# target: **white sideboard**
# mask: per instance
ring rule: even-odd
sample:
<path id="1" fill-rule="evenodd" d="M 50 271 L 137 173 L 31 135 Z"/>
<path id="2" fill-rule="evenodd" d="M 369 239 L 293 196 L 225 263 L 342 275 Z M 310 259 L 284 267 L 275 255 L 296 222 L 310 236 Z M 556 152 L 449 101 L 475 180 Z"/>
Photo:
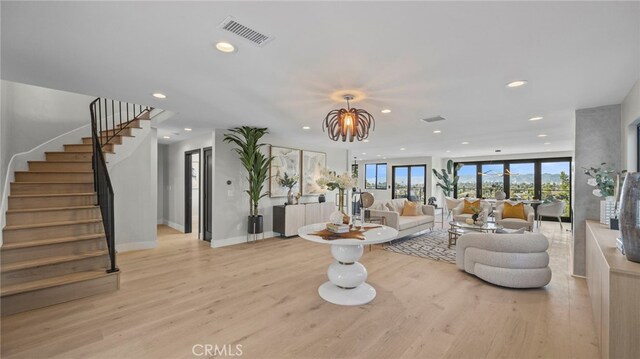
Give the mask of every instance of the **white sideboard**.
<path id="1" fill-rule="evenodd" d="M 287 237 L 296 235 L 299 228 L 309 224 L 327 222 L 331 213 L 335 211 L 336 207 L 334 202 L 327 202 L 321 203 L 316 202 L 293 205 L 281 205 L 273 207 L 273 231 L 283 236 Z"/>
<path id="2" fill-rule="evenodd" d="M 616 248 L 616 237 L 620 236 L 620 232 L 609 230 L 608 227 L 595 221 L 586 221 L 586 274 L 596 331 L 599 339 L 601 358 L 636 358 L 640 357 L 640 295 L 640 263 L 628 261 Z"/>

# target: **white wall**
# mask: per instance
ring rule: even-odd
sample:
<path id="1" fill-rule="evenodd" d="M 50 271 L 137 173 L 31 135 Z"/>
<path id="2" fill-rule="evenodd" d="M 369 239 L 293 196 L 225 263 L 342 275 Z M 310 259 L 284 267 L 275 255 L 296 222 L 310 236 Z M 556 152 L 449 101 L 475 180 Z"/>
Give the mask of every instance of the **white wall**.
<path id="1" fill-rule="evenodd" d="M 166 169 L 163 181 L 164 188 L 162 208 L 163 218 L 166 224 L 180 231 L 184 231 L 185 209 L 184 189 L 185 187 L 184 179 L 185 175 L 185 152 L 197 149 L 201 149 L 213 146 L 213 133 L 207 133 L 207 134 L 168 145 L 163 161 Z M 193 232 L 197 232 L 197 228 L 193 228 Z"/>
<path id="2" fill-rule="evenodd" d="M 152 248 L 157 245 L 156 236 L 157 184 L 157 129 L 151 129 L 136 149 L 127 157 L 111 167 L 109 171 L 115 195 L 114 202 L 115 215 L 116 245 L 117 250 L 121 252 L 125 251 Z"/>
<path id="3" fill-rule="evenodd" d="M 214 228 L 212 246 L 216 246 L 220 243 L 235 243 L 244 241 L 246 237 L 247 219 L 249 212 L 249 202 L 248 195 L 244 192 L 247 187 L 245 170 L 241 165 L 236 153 L 231 150 L 233 146 L 223 142 L 224 130 L 216 130 L 215 142 L 214 193 L 213 230 Z M 324 148 L 310 148 L 301 143 L 294 138 L 280 138 L 267 134 L 260 142 L 279 146 L 323 152 L 327 153 L 327 167 L 331 170 L 341 173 L 348 170 L 347 150 L 328 147 L 331 142 Z M 272 231 L 272 206 L 280 205 L 287 201 L 285 197 L 270 198 L 266 197 L 259 202 L 259 213 L 264 216 L 264 230 L 266 235 L 270 235 Z M 301 202 L 317 202 L 317 196 L 301 197 Z M 333 192 L 327 192 L 327 202 L 333 202 L 335 198 Z M 265 191 L 268 191 L 268 180 L 265 184 Z M 228 180 L 232 181 L 230 185 L 225 184 Z M 269 150 L 269 146 L 265 146 L 265 151 Z"/>
<path id="4" fill-rule="evenodd" d="M 622 153 L 623 159 L 622 163 L 624 168 L 632 172 L 640 171 L 637 167 L 637 155 L 638 155 L 636 127 L 640 122 L 640 80 L 638 80 L 624 100 L 621 105 L 622 129 Z"/>
<path id="5" fill-rule="evenodd" d="M 2 124 L 2 134 L 1 167 L 4 175 L 10 159 L 14 154 L 27 151 L 59 135 L 90 123 L 89 104 L 96 98 L 94 97 L 7 81 L 2 80 L 1 85 L 2 111 L 0 120 Z"/>

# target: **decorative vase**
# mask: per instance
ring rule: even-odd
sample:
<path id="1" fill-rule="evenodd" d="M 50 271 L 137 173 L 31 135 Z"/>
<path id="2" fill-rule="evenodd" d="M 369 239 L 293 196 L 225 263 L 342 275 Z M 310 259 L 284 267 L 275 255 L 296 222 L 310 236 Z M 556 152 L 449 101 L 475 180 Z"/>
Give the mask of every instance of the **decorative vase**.
<path id="1" fill-rule="evenodd" d="M 628 260 L 636 262 L 640 262 L 640 171 L 633 173 L 627 173 L 621 192 L 621 204 L 619 220 L 620 229 L 624 246 L 625 254 Z"/>
<path id="2" fill-rule="evenodd" d="M 478 220 L 479 214 L 473 214 L 472 217 L 471 217 L 474 223 Z"/>
<path id="3" fill-rule="evenodd" d="M 318 202 L 320 203 L 324 203 L 326 200 L 326 198 L 324 194 L 320 194 L 318 197 Z"/>
<path id="4" fill-rule="evenodd" d="M 606 199 L 600 202 L 600 224 L 610 225 L 610 218 L 615 217 L 616 205 L 615 197 L 611 196 L 607 196 Z"/>
<path id="5" fill-rule="evenodd" d="M 294 204 L 294 200 L 295 196 L 293 194 L 292 189 L 289 189 L 288 193 L 287 194 L 287 204 L 291 205 Z"/>
<path id="6" fill-rule="evenodd" d="M 339 190 L 338 197 L 339 195 L 338 204 L 338 211 L 342 213 L 343 215 L 343 222 L 344 224 L 348 224 L 350 223 L 350 219 L 349 215 L 346 214 L 344 210 L 344 201 L 345 189 L 343 189 L 339 188 Z"/>

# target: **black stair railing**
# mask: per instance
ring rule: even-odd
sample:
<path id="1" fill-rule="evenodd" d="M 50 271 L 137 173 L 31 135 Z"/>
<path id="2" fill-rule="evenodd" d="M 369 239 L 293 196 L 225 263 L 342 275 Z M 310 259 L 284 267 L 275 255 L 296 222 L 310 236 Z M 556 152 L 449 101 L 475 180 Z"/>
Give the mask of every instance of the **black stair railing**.
<path id="1" fill-rule="evenodd" d="M 98 98 L 90 104 L 92 140 L 92 164 L 94 175 L 94 186 L 103 221 L 105 234 L 110 260 L 110 266 L 107 273 L 117 272 L 115 242 L 114 203 L 114 193 L 104 156 L 103 150 L 107 145 L 111 144 L 111 140 L 124 130 L 132 126 L 133 122 L 148 115 L 152 108 L 139 105 L 135 105 L 119 101 Z"/>

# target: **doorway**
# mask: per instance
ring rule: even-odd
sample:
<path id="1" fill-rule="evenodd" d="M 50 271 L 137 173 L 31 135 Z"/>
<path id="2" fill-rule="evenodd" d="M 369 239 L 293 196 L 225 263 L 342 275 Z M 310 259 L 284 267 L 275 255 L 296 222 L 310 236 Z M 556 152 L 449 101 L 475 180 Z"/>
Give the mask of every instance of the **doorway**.
<path id="1" fill-rule="evenodd" d="M 409 165 L 405 166 L 392 166 L 392 198 L 406 198 L 411 201 L 420 202 L 426 205 L 426 165 Z"/>
<path id="2" fill-rule="evenodd" d="M 184 228 L 186 233 L 192 233 L 195 227 L 199 239 L 201 231 L 200 228 L 200 198 L 201 178 L 200 155 L 200 149 L 185 152 L 185 223 Z"/>
<path id="3" fill-rule="evenodd" d="M 204 171 L 203 176 L 203 207 L 203 226 L 203 239 L 207 241 L 211 241 L 212 237 L 212 202 L 211 198 L 212 190 L 213 161 L 212 156 L 212 147 L 208 147 L 203 149 L 203 167 Z"/>

